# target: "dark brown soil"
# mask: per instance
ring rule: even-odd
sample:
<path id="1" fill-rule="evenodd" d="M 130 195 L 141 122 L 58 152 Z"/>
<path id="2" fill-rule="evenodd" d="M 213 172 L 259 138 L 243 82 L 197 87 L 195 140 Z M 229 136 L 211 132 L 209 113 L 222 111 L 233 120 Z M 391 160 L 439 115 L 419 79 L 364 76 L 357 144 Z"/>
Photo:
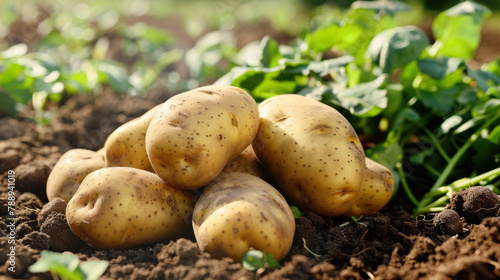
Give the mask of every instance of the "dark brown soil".
<path id="1" fill-rule="evenodd" d="M 14 132 L 0 141 L 1 174 L 0 181 L 0 245 L 0 273 L 5 279 L 16 278 L 51 279 L 50 273 L 33 274 L 26 269 L 39 258 L 41 250 L 58 251 L 77 255 L 82 261 L 98 259 L 109 261 L 109 267 L 101 278 L 106 279 L 430 279 L 499 279 L 500 272 L 500 220 L 495 217 L 480 216 L 470 224 L 462 216 L 463 228 L 461 233 L 455 234 L 441 230 L 433 225 L 433 216 L 419 216 L 417 220 L 410 217 L 411 207 L 402 195 L 396 197 L 379 213 L 363 218 L 358 222 L 321 217 L 310 212 L 297 219 L 293 246 L 288 256 L 281 262 L 283 267 L 279 269 L 263 268 L 251 273 L 229 259 L 217 260 L 200 251 L 192 235 L 174 241 L 124 250 L 97 251 L 77 238 L 70 230 L 62 213 L 64 202 L 53 202 L 49 204 L 44 193 L 47 177 L 58 158 L 67 150 L 73 148 L 84 148 L 96 150 L 102 147 L 107 136 L 122 123 L 140 115 L 169 96 L 156 93 L 155 97 L 137 98 L 121 96 L 108 92 L 94 99 L 83 96 L 69 100 L 49 126 L 39 127 L 27 121 L 1 120 L 3 130 L 7 124 Z M 15 241 L 16 267 L 15 272 L 7 271 L 8 263 L 10 224 L 8 208 L 8 170 L 15 170 L 15 192 L 16 202 Z M 495 212 L 486 216 L 496 216 Z"/>

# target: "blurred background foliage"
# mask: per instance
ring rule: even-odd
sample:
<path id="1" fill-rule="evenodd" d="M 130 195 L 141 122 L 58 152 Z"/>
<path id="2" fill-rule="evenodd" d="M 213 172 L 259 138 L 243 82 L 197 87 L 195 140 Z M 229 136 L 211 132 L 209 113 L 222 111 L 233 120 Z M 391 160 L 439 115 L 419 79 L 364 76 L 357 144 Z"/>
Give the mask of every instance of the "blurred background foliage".
<path id="1" fill-rule="evenodd" d="M 15 116 L 21 111 L 34 110 L 33 119 L 38 123 L 47 123 L 55 111 L 47 109 L 50 104 L 57 106 L 72 94 L 99 94 L 108 89 L 121 93 L 140 95 L 157 89 L 174 93 L 213 82 L 225 74 L 235 65 L 240 65 L 245 56 L 253 55 L 244 50 L 252 51 L 266 34 L 281 43 L 288 43 L 307 30 L 339 18 L 353 2 L 349 0 L 274 0 L 220 0 L 212 1 L 186 0 L 182 1 L 168 0 L 83 1 L 68 0 L 20 1 L 0 0 L 0 113 Z M 420 24 L 424 26 L 439 11 L 450 7 L 459 1 L 423 1 L 409 0 L 404 2 L 412 8 L 411 13 L 400 13 L 397 19 L 402 24 Z M 493 26 L 500 21 L 495 11 L 488 21 Z M 498 9 L 499 3 L 483 0 L 489 8 Z"/>

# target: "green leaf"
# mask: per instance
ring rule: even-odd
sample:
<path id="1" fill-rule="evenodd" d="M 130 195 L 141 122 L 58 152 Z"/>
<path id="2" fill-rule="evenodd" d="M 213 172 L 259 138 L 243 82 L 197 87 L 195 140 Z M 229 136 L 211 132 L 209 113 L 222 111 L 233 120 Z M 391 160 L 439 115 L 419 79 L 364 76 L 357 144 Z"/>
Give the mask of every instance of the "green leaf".
<path id="1" fill-rule="evenodd" d="M 496 126 L 493 130 L 487 132 L 487 136 L 479 138 L 471 145 L 476 152 L 476 154 L 472 158 L 476 168 L 478 168 L 481 170 L 490 170 L 500 165 L 500 126 Z"/>
<path id="2" fill-rule="evenodd" d="M 350 9 L 347 15 L 341 22 L 340 27 L 341 27 L 335 35 L 336 40 L 333 49 L 347 52 L 356 58 L 356 63 L 359 65 L 364 65 L 366 57 L 366 52 L 370 43 L 376 35 L 383 31 L 397 26 L 399 24 L 389 15 L 381 15 L 372 10 L 366 9 Z"/>
<path id="3" fill-rule="evenodd" d="M 295 219 L 299 218 L 305 215 L 305 212 L 301 211 L 298 207 L 294 206 L 290 206 L 290 207 Z"/>
<path id="4" fill-rule="evenodd" d="M 485 71 L 481 69 L 475 70 L 471 69 L 467 64 L 467 73 L 477 84 L 482 91 L 487 92 L 489 91 L 491 87 L 495 87 L 500 88 L 500 76 L 494 73 L 489 71 Z"/>
<path id="5" fill-rule="evenodd" d="M 436 59 L 426 59 L 418 60 L 418 67 L 420 68 L 421 72 L 426 74 L 435 79 L 441 79 L 445 77 L 453 72 L 457 71 L 464 63 L 463 59 L 445 57 L 441 57 Z"/>
<path id="6" fill-rule="evenodd" d="M 4 113 L 16 118 L 17 118 L 16 102 L 8 95 L 2 91 L 0 91 L 0 113 Z"/>
<path id="7" fill-rule="evenodd" d="M 273 254 L 266 254 L 264 249 L 263 253 L 266 255 L 266 261 L 269 267 L 271 268 L 275 268 L 277 269 L 282 267 L 280 263 L 274 258 Z"/>
<path id="8" fill-rule="evenodd" d="M 360 9 L 360 8 L 372 10 L 380 14 L 385 14 L 394 15 L 400 12 L 406 11 L 410 11 L 411 9 L 409 6 L 401 2 L 397 1 L 381 0 L 376 1 L 356 1 L 351 4 L 351 9 Z"/>
<path id="9" fill-rule="evenodd" d="M 353 114 L 357 116 L 368 117 L 372 117 L 380 114 L 387 105 L 387 89 L 378 89 L 385 83 L 386 77 L 385 75 L 381 75 L 376 79 L 367 83 L 363 83 L 351 88 L 346 88 L 334 93 L 332 99 L 326 101 L 335 104 L 337 104 L 344 108 L 349 110 Z"/>
<path id="10" fill-rule="evenodd" d="M 368 48 L 367 54 L 373 62 L 379 65 L 384 73 L 391 73 L 396 68 L 404 65 L 419 58 L 422 52 L 429 45 L 429 40 L 425 33 L 419 28 L 415 26 L 405 26 L 403 27 L 396 27 L 379 33 L 371 42 Z"/>
<path id="11" fill-rule="evenodd" d="M 355 58 L 349 55 L 346 55 L 335 58 L 319 61 L 310 61 L 302 72 L 303 75 L 307 75 L 311 72 L 317 73 L 320 76 L 324 76 L 341 67 L 342 67 L 355 60 Z M 285 72 L 294 72 L 287 69 L 286 68 Z"/>
<path id="12" fill-rule="evenodd" d="M 283 56 L 280 54 L 277 42 L 269 37 L 270 36 L 265 36 L 261 42 L 262 54 L 261 62 L 262 66 L 270 68 L 279 65 L 278 62 Z"/>
<path id="13" fill-rule="evenodd" d="M 455 98 L 459 92 L 459 87 L 455 87 L 450 89 L 443 89 L 435 91 L 424 90 L 420 90 L 421 98 L 422 103 L 427 107 L 431 109 L 435 114 L 442 115 L 447 114 L 451 110 L 454 103 Z"/>
<path id="14" fill-rule="evenodd" d="M 248 91 L 257 101 L 261 101 L 265 99 L 276 95 L 288 93 L 294 93 L 297 86 L 296 75 L 282 72 L 283 67 L 277 66 L 278 67 L 268 68 L 258 67 L 233 69 L 236 77 L 232 79 L 231 85 L 242 88 Z"/>
<path id="15" fill-rule="evenodd" d="M 125 68 L 124 67 L 113 62 L 99 61 L 97 63 L 97 68 L 98 72 L 104 74 L 106 78 L 106 82 L 110 85 L 111 88 L 117 92 L 126 92 L 133 87 L 129 80 L 129 77 Z"/>
<path id="16" fill-rule="evenodd" d="M 105 272 L 108 266 L 109 262 L 105 261 L 91 260 L 92 261 L 88 261 L 81 263 L 80 268 L 84 275 L 86 280 L 98 280 L 101 275 Z"/>
<path id="17" fill-rule="evenodd" d="M 243 268 L 248 269 L 246 270 L 254 271 L 265 266 L 266 261 L 265 256 L 263 252 L 258 250 L 251 249 L 243 255 L 242 260 L 242 264 Z"/>
<path id="18" fill-rule="evenodd" d="M 394 168 L 400 159 L 403 153 L 403 148 L 397 143 L 388 143 L 384 142 L 377 145 L 373 148 L 367 149 L 366 153 L 367 157 L 368 157 L 377 162 L 390 169 Z"/>
<path id="19" fill-rule="evenodd" d="M 445 56 L 461 58 L 466 60 L 472 58 L 476 49 L 479 45 L 481 35 L 480 30 L 483 22 L 492 12 L 484 6 L 472 1 L 465 1 L 449 9 L 440 13 L 434 21 L 432 26 L 433 34 L 436 40 L 429 52 L 432 56 Z"/>
<path id="20" fill-rule="evenodd" d="M 80 72 L 76 72 L 72 73 L 69 73 L 61 77 L 61 80 L 66 88 L 64 89 L 70 93 L 85 93 L 90 91 L 93 87 L 89 82 L 88 80 L 88 76 L 86 73 Z"/>
<path id="21" fill-rule="evenodd" d="M 420 119 L 420 114 L 415 110 L 411 108 L 407 107 L 405 107 L 398 113 L 394 119 L 392 126 L 393 126 L 392 130 L 395 130 L 399 128 L 405 121 L 414 122 Z"/>
<path id="22" fill-rule="evenodd" d="M 333 23 L 328 25 L 318 27 L 317 29 L 310 33 L 306 40 L 308 45 L 310 49 L 314 50 L 316 52 L 323 52 L 331 48 L 338 39 L 338 32 L 340 27 Z"/>
<path id="23" fill-rule="evenodd" d="M 42 251 L 40 259 L 29 267 L 29 271 L 34 273 L 51 271 L 64 278 L 75 280 L 84 280 L 84 275 L 78 272 L 77 269 L 79 264 L 79 260 L 77 256 L 71 255 L 58 253 L 47 251 Z"/>
<path id="24" fill-rule="evenodd" d="M 17 63 L 8 63 L 7 66 L 1 74 L 0 77 L 0 85 L 4 85 L 13 82 L 15 82 L 18 78 L 24 71 L 24 67 L 21 65 Z"/>

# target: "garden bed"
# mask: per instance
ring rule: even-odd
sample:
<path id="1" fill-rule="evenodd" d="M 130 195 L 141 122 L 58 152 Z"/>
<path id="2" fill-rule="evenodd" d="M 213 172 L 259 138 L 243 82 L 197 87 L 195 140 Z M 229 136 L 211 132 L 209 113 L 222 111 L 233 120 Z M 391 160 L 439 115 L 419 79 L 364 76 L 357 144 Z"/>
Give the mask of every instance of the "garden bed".
<path id="1" fill-rule="evenodd" d="M 216 260 L 199 250 L 192 233 L 179 240 L 124 250 L 96 250 L 82 242 L 60 236 L 64 229 L 52 231 L 51 236 L 41 232 L 37 220 L 37 215 L 47 200 L 45 193 L 45 185 L 50 170 L 61 155 L 72 147 L 79 147 L 96 150 L 102 147 L 107 136 L 122 123 L 140 115 L 166 96 L 151 94 L 149 98 L 138 98 L 118 96 L 111 91 L 95 99 L 84 96 L 70 99 L 49 125 L 40 128 L 28 121 L 21 121 L 5 118 L 1 120 L 3 132 L 0 144 L 1 170 L 2 174 L 0 199 L 2 203 L 0 231 L 2 273 L 8 277 L 25 279 L 29 278 L 48 279 L 52 277 L 49 273 L 35 275 L 26 269 L 40 257 L 40 251 L 51 249 L 51 242 L 57 242 L 59 251 L 78 256 L 82 260 L 92 260 L 96 259 L 109 261 L 109 267 L 103 275 L 103 279 L 271 279 L 326 279 L 330 278 L 373 279 L 492 279 L 500 277 L 500 266 L 497 261 L 500 254 L 500 219 L 488 218 L 477 224 L 464 223 L 464 232 L 454 236 L 443 234 L 435 229 L 432 222 L 433 215 L 422 215 L 415 219 L 411 218 L 412 207 L 403 195 L 398 195 L 379 213 L 363 218 L 359 221 L 326 218 L 310 213 L 296 220 L 296 230 L 293 246 L 280 269 L 267 268 L 251 272 L 229 259 Z M 15 273 L 7 272 L 8 236 L 7 190 L 9 169 L 15 171 L 16 222 L 16 241 L 15 245 L 16 263 Z M 312 255 L 305 247 L 320 256 Z"/>

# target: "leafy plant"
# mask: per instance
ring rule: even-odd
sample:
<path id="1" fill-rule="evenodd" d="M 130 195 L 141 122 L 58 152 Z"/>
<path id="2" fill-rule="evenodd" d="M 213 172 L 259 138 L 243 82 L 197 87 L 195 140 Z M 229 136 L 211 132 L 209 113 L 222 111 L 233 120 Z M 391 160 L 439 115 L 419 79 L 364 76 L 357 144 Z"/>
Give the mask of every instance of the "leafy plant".
<path id="1" fill-rule="evenodd" d="M 70 255 L 52 252 L 50 251 L 42 251 L 40 259 L 29 267 L 29 271 L 33 273 L 45 272 L 49 272 L 49 271 L 64 280 L 96 280 L 104 273 L 108 266 L 108 262 L 104 261 L 90 260 L 91 261 L 82 262 L 74 255 Z"/>
<path id="2" fill-rule="evenodd" d="M 464 1 L 438 15 L 433 23 L 432 30 L 436 41 L 431 44 L 427 34 L 417 27 L 400 25 L 394 15 L 408 12 L 409 7 L 401 3 L 392 1 L 356 1 L 342 19 L 311 28 L 289 45 L 279 45 L 273 38 L 265 37 L 259 46 L 254 46 L 257 59 L 247 59 L 233 69 L 219 81 L 246 89 L 258 102 L 278 94 L 293 93 L 310 97 L 334 107 L 344 114 L 365 141 L 366 155 L 392 170 L 395 177 L 395 193 L 401 185 L 403 190 L 415 207 L 415 214 L 438 210 L 461 185 L 470 177 L 482 179 L 471 181 L 480 184 L 490 184 L 493 188 L 500 184 L 496 179 L 500 165 L 500 70 L 500 60 L 488 63 L 477 69 L 473 68 L 469 62 L 479 44 L 481 26 L 491 13 L 488 8 L 472 1 Z M 341 55 L 332 57 L 331 51 Z"/>
<path id="3" fill-rule="evenodd" d="M 51 14 L 35 27 L 43 36 L 35 43 L 36 52 L 28 52 L 28 46 L 23 43 L 11 46 L 0 53 L 0 114 L 7 114 L 14 117 L 29 105 L 35 109 L 34 121 L 40 124 L 45 124 L 51 120 L 54 111 L 47 111 L 47 103 L 57 104 L 65 95 L 78 94 L 99 94 L 106 85 L 116 92 L 138 95 L 155 86 L 161 73 L 170 65 L 182 59 L 184 52 L 173 47 L 176 39 L 168 32 L 142 23 L 129 26 L 120 20 L 120 14 L 115 10 L 104 11 L 96 14 L 84 13 L 86 4 L 79 4 L 75 11 L 62 9 L 57 13 Z M 123 50 L 121 61 L 110 56 L 110 38 L 119 36 L 122 40 Z M 77 17 L 73 14 L 77 10 Z"/>
<path id="4" fill-rule="evenodd" d="M 271 268 L 282 268 L 278 261 L 274 258 L 273 254 L 266 254 L 265 250 L 259 251 L 251 248 L 248 252 L 243 255 L 242 260 L 242 264 L 243 268 L 248 269 L 246 270 L 254 271 L 260 268 L 267 266 Z"/>

